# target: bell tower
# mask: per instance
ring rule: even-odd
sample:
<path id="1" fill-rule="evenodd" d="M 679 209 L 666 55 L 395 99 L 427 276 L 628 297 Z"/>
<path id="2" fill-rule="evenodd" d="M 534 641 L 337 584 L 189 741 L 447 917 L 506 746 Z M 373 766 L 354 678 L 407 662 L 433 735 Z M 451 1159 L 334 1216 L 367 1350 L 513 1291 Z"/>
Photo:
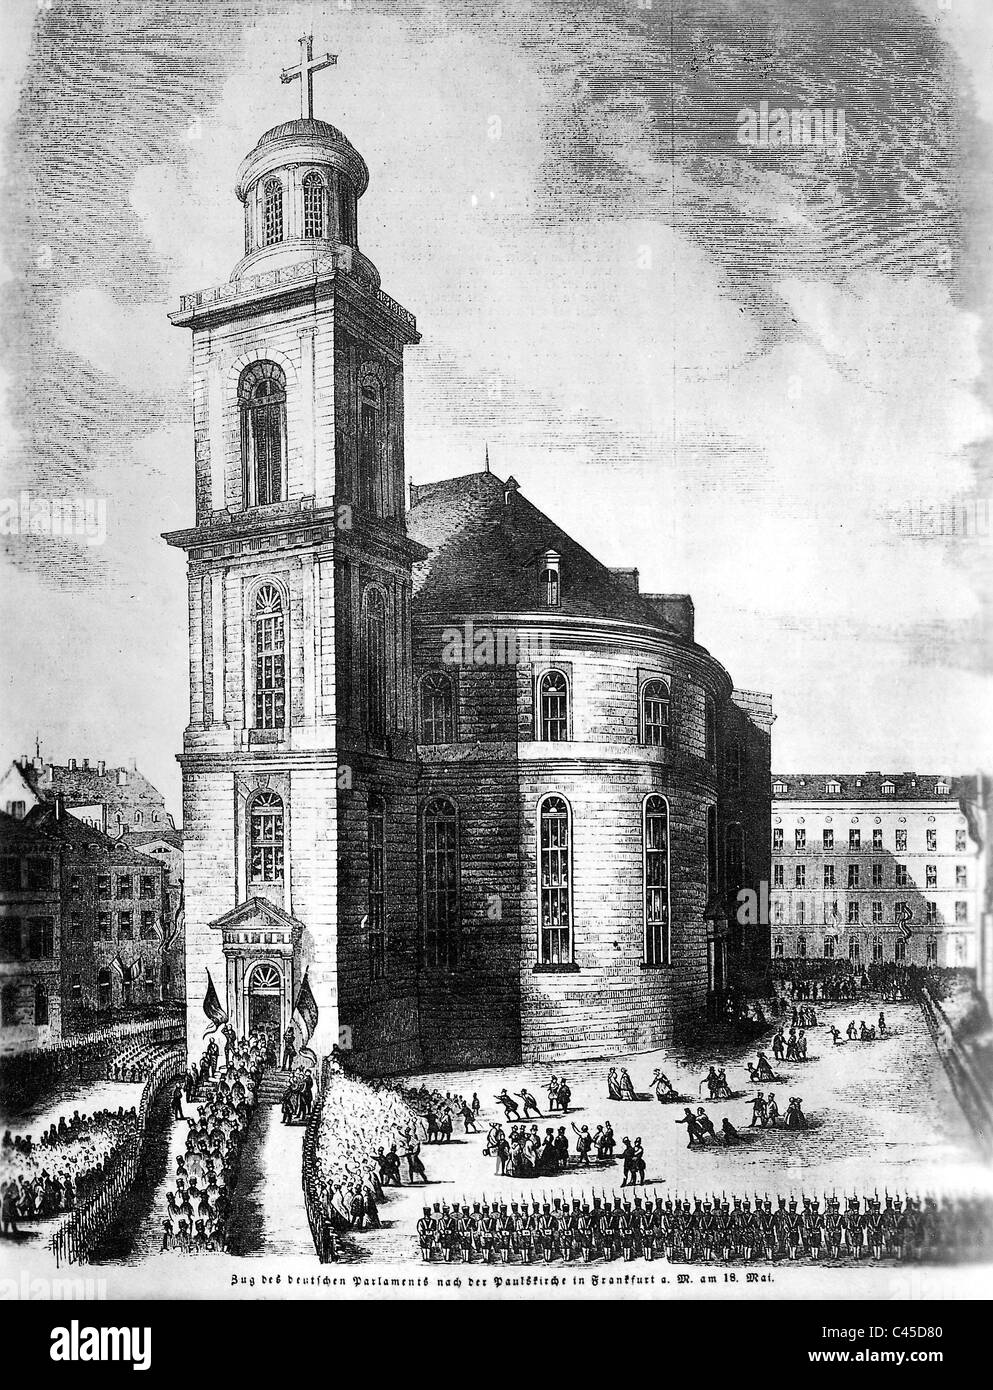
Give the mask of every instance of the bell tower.
<path id="1" fill-rule="evenodd" d="M 413 315 L 382 291 L 378 270 L 359 248 L 358 207 L 370 179 L 363 158 L 338 128 L 312 115 L 313 74 L 334 64 L 332 54 L 316 60 L 306 36 L 299 66 L 283 71 L 283 82 L 300 81 L 301 115 L 265 132 L 238 169 L 236 193 L 244 209 L 244 252 L 226 284 L 182 297 L 171 323 L 191 331 L 196 524 L 165 539 L 188 553 L 191 714 L 183 749 L 188 1035 L 193 1048 L 205 1030 L 203 1002 L 210 975 L 223 1010 L 239 1033 L 265 1022 L 326 1053 L 337 1042 L 353 1049 L 357 1066 L 407 1065 L 417 1057 L 415 906 L 400 886 L 413 871 L 416 831 L 410 630 L 411 562 L 422 550 L 406 538 L 404 512 L 403 350 L 420 341 Z M 305 975 L 317 1006 L 316 1027 L 294 1010 Z"/>

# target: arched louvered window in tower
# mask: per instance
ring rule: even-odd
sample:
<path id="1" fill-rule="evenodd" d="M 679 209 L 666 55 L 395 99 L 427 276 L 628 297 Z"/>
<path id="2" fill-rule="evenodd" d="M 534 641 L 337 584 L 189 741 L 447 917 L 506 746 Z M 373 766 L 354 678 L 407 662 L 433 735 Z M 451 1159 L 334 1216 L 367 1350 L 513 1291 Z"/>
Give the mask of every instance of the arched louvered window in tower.
<path id="1" fill-rule="evenodd" d="M 283 189 L 278 179 L 269 179 L 262 187 L 262 242 L 263 248 L 283 241 Z"/>
<path id="2" fill-rule="evenodd" d="M 285 625 L 282 596 L 274 584 L 263 584 L 255 596 L 253 616 L 255 668 L 255 728 L 281 730 L 286 723 L 286 680 Z"/>
<path id="3" fill-rule="evenodd" d="M 267 505 L 284 500 L 286 483 L 286 381 L 284 372 L 275 362 L 261 361 L 250 365 L 241 375 L 238 391 L 241 423 L 244 504 L 249 507 Z"/>
<path id="4" fill-rule="evenodd" d="M 568 714 L 568 683 L 565 675 L 562 671 L 552 670 L 541 676 L 539 683 L 539 736 L 542 741 L 565 741 L 569 737 Z"/>
<path id="5" fill-rule="evenodd" d="M 653 795 L 647 798 L 644 807 L 644 881 L 645 927 L 644 960 L 647 965 L 663 965 L 669 962 L 670 882 L 669 807 L 664 797 Z"/>
<path id="6" fill-rule="evenodd" d="M 324 182 L 319 174 L 311 172 L 303 179 L 303 215 L 304 237 L 310 239 L 321 239 L 325 238 L 326 214 L 326 191 Z"/>
<path id="7" fill-rule="evenodd" d="M 572 869 L 570 811 L 565 799 L 555 794 L 543 798 L 539 808 L 539 960 L 544 965 L 564 965 L 572 963 Z"/>
<path id="8" fill-rule="evenodd" d="M 454 708 L 452 682 L 450 677 L 444 674 L 433 673 L 423 676 L 419 688 L 419 706 L 420 742 L 425 745 L 447 744 L 454 742 Z"/>
<path id="9" fill-rule="evenodd" d="M 663 680 L 650 680 L 645 684 L 642 694 L 642 742 L 648 746 L 664 747 L 669 745 L 671 708 L 669 687 Z"/>

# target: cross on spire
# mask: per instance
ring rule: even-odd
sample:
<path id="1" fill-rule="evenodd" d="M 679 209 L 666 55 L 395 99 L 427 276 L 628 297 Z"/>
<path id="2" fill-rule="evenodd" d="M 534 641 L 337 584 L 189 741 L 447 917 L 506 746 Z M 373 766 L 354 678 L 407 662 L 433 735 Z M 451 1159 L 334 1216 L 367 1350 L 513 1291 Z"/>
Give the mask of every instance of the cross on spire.
<path id="1" fill-rule="evenodd" d="M 313 120 L 313 73 L 337 64 L 337 56 L 329 53 L 318 59 L 313 59 L 313 35 L 305 35 L 300 38 L 301 60 L 298 65 L 283 70 L 281 74 L 281 82 L 285 84 L 297 79 L 301 80 L 301 119 Z"/>

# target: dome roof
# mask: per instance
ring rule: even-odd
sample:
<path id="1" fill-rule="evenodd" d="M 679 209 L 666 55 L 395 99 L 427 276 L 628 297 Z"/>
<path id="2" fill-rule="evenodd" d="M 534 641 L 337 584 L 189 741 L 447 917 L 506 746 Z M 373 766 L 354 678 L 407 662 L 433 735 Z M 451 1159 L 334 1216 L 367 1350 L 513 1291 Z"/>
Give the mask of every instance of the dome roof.
<path id="1" fill-rule="evenodd" d="M 323 120 L 299 118 L 284 122 L 270 129 L 259 138 L 255 148 L 257 151 L 285 138 L 293 140 L 304 140 L 312 138 L 330 141 L 340 145 L 357 154 L 350 142 L 340 129 Z"/>

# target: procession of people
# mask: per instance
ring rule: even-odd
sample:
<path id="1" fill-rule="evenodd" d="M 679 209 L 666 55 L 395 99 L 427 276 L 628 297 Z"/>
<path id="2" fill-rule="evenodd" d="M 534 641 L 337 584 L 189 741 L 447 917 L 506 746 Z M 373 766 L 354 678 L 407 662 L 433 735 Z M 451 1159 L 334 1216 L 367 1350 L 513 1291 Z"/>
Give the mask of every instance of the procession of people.
<path id="1" fill-rule="evenodd" d="M 38 1221 L 72 1210 L 98 1188 L 121 1146 L 137 1134 L 137 1113 L 134 1107 L 114 1109 L 102 1109 L 83 1115 L 76 1109 L 68 1119 L 64 1114 L 44 1130 L 36 1142 L 31 1134 L 14 1134 L 8 1128 L 0 1144 L 0 1202 L 4 1234 L 19 1233 L 18 1221 Z"/>

